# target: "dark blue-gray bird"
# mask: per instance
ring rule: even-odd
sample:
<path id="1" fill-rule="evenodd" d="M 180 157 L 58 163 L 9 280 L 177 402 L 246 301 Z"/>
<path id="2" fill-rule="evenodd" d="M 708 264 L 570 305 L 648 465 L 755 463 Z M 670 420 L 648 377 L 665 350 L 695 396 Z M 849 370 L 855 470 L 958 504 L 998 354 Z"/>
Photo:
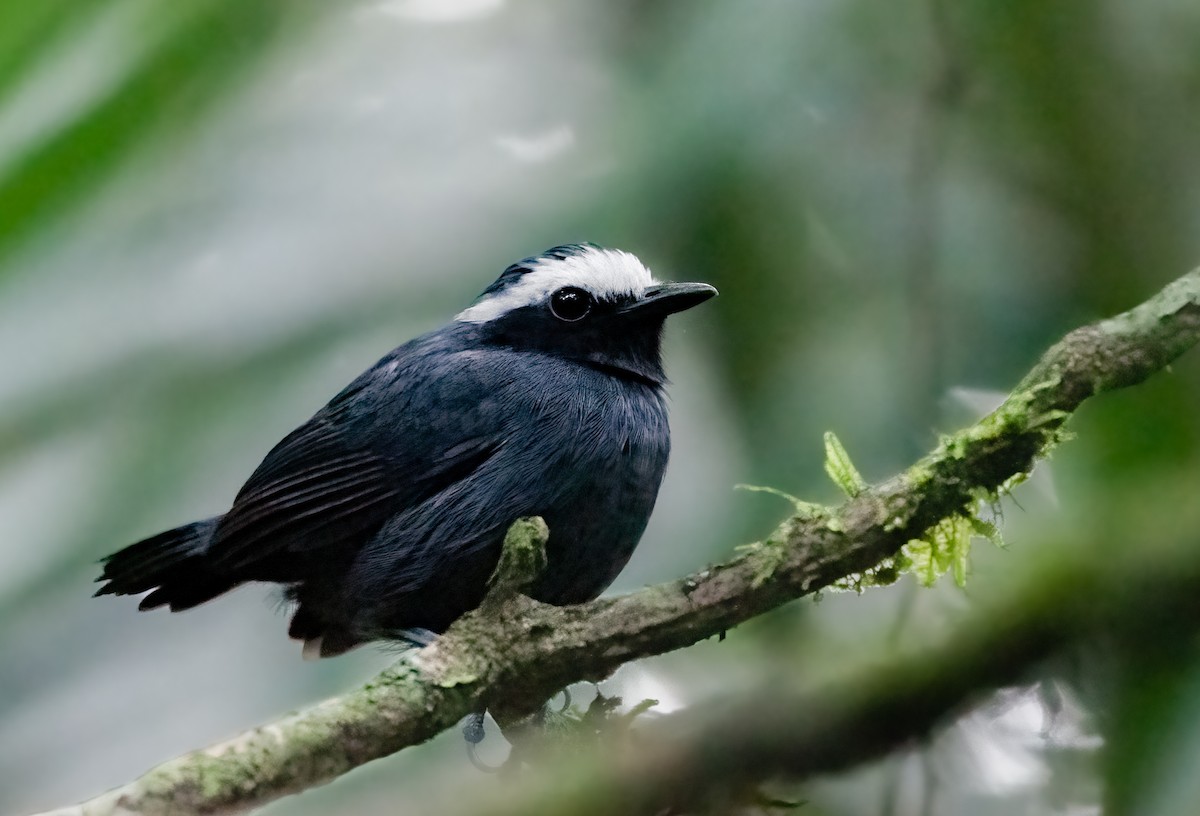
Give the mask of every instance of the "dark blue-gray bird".
<path id="1" fill-rule="evenodd" d="M 275 446 L 238 493 L 229 512 L 155 535 L 106 557 L 97 595 L 146 593 L 139 608 L 189 609 L 246 582 L 279 582 L 295 606 L 288 635 L 305 642 L 305 656 L 333 656 L 374 639 L 424 642 L 481 602 L 509 525 L 519 517 L 541 515 L 550 527 L 546 568 L 529 595 L 556 605 L 589 601 L 610 585 L 631 555 L 648 522 L 667 463 L 670 444 L 660 343 L 665 317 L 704 302 L 717 291 L 704 283 L 658 283 L 635 255 L 581 243 L 557 247 L 508 267 L 455 321 L 394 349 Z"/>

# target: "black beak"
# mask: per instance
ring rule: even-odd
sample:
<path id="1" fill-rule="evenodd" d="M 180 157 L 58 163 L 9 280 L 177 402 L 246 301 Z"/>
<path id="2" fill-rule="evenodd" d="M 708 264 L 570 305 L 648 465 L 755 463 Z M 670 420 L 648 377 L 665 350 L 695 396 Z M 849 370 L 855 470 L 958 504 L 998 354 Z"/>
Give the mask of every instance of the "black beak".
<path id="1" fill-rule="evenodd" d="M 619 309 L 617 313 L 631 316 L 664 318 L 669 315 L 689 309 L 705 301 L 718 294 L 717 289 L 705 283 L 669 282 L 648 287 L 640 298 Z"/>

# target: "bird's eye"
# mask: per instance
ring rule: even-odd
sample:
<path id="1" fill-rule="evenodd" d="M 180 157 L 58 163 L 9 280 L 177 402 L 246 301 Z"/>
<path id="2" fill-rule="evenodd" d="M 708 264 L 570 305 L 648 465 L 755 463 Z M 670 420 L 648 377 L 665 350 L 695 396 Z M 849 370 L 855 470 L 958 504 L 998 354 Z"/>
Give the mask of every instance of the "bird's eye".
<path id="1" fill-rule="evenodd" d="M 593 307 L 595 302 L 591 294 L 582 289 L 575 287 L 563 287 L 553 293 L 550 300 L 550 308 L 555 317 L 566 322 L 576 322 L 588 315 Z"/>

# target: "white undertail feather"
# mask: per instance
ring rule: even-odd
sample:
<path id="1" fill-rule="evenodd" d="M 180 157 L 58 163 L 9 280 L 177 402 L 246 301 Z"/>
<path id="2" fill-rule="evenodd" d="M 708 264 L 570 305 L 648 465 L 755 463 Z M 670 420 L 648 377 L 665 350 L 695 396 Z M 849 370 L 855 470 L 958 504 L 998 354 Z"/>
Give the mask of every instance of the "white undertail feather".
<path id="1" fill-rule="evenodd" d="M 552 292 L 567 285 L 585 289 L 598 299 L 610 299 L 622 296 L 640 296 L 647 287 L 656 283 L 650 272 L 635 255 L 619 250 L 586 247 L 583 251 L 563 259 L 541 258 L 532 266 L 530 271 L 504 290 L 493 293 L 459 314 L 456 319 L 461 322 L 480 323 L 487 322 L 520 307 L 544 303 Z"/>
<path id="2" fill-rule="evenodd" d="M 321 652 L 323 637 L 317 637 L 306 640 L 303 646 L 302 653 L 303 660 L 308 661 L 318 661 L 321 657 Z"/>

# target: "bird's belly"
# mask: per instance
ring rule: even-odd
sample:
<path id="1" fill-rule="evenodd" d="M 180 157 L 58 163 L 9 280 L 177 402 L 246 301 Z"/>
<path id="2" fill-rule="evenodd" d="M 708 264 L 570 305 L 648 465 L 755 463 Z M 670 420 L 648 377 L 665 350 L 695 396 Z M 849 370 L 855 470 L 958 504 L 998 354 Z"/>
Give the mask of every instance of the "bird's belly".
<path id="1" fill-rule="evenodd" d="M 665 452 L 651 456 L 623 454 L 606 462 L 593 463 L 589 477 L 561 495 L 558 501 L 540 511 L 550 529 L 546 569 L 529 594 L 537 600 L 554 604 L 580 603 L 596 597 L 612 583 L 630 558 L 644 531 L 654 506 L 665 463 Z"/>
<path id="2" fill-rule="evenodd" d="M 366 640 L 395 629 L 419 627 L 438 632 L 480 602 L 499 557 L 505 532 L 516 517 L 542 515 L 550 529 L 545 570 L 528 593 L 537 600 L 558 605 L 588 601 L 609 586 L 629 559 L 649 520 L 665 468 L 670 445 L 665 408 L 660 398 L 627 392 L 608 381 L 567 382 L 558 392 L 538 393 L 540 399 L 489 457 L 467 477 L 390 519 L 360 553 L 339 590 L 346 606 L 353 607 L 353 628 Z"/>

